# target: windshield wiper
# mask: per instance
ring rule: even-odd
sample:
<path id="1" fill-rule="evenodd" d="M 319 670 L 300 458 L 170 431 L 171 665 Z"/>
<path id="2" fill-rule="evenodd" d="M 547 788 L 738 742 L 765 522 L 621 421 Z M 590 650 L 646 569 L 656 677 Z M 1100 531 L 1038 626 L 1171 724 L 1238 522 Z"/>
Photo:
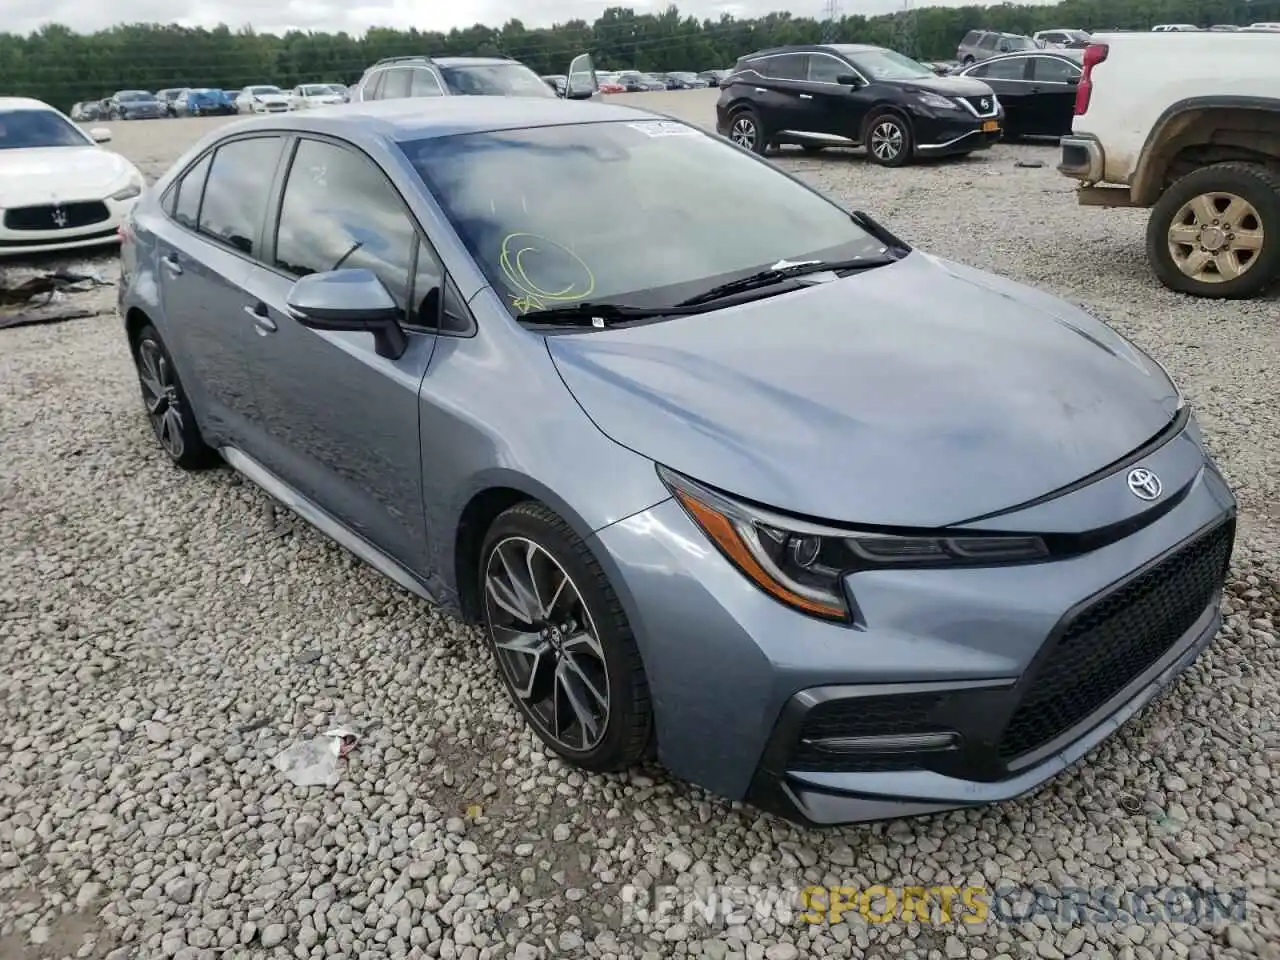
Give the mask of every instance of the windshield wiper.
<path id="1" fill-rule="evenodd" d="M 519 321 L 537 324 L 588 326 L 602 328 L 609 324 L 672 314 L 672 308 L 652 308 L 629 306 L 625 304 L 581 302 L 573 304 L 531 311 L 518 317 Z"/>
<path id="2" fill-rule="evenodd" d="M 889 257 L 873 258 L 867 257 L 837 261 L 814 260 L 793 262 L 781 261 L 773 267 L 741 278 L 718 285 L 678 303 L 676 307 L 691 307 L 711 302 L 739 293 L 774 285 L 789 279 L 811 274 L 827 272 L 840 272 L 878 267 L 894 262 L 896 258 Z"/>

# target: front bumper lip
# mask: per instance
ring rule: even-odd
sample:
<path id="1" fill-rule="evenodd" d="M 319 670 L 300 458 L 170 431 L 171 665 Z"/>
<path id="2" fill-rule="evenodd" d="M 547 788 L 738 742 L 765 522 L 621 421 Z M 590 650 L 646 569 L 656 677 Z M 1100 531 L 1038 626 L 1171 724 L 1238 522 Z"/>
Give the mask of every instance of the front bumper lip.
<path id="1" fill-rule="evenodd" d="M 1032 791 L 1073 765 L 1171 686 L 1179 676 L 1211 642 L 1222 624 L 1220 590 L 1197 620 L 1167 652 L 1114 696 L 1069 730 L 1014 765 L 1016 772 L 1008 778 L 987 782 L 963 779 L 928 770 L 906 770 L 858 773 L 804 772 L 768 769 L 791 745 L 806 712 L 818 704 L 831 699 L 971 689 L 1008 690 L 1016 680 L 973 681 L 966 684 L 915 684 L 826 687 L 801 691 L 786 704 L 772 743 L 761 765 L 747 797 L 749 802 L 812 826 L 831 826 L 926 814 L 1009 800 Z"/>

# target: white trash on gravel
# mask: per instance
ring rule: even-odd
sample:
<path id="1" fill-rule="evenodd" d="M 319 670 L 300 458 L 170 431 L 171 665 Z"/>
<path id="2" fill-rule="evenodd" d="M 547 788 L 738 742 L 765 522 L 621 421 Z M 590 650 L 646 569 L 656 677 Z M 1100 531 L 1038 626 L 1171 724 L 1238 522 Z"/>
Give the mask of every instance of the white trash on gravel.
<path id="1" fill-rule="evenodd" d="M 347 754 L 354 746 L 357 738 L 355 733 L 347 728 L 337 727 L 327 731 L 319 737 L 291 745 L 274 758 L 273 763 L 294 785 L 302 787 L 322 786 L 335 787 L 340 780 L 339 759 Z"/>

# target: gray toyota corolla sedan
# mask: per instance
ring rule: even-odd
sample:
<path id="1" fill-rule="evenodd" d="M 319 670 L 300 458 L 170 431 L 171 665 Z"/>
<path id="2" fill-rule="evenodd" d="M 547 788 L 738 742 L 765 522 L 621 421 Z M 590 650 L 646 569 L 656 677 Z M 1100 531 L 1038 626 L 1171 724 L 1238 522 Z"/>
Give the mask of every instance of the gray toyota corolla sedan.
<path id="1" fill-rule="evenodd" d="M 558 755 L 591 771 L 623 769 L 653 751 L 673 774 L 809 823 L 829 824 L 929 812 L 1018 796 L 1076 761 L 1170 683 L 1213 638 L 1236 523 L 1234 497 L 1205 452 L 1194 417 L 1161 366 L 1103 324 L 1055 297 L 914 249 L 866 215 L 841 208 L 749 152 L 676 121 L 616 105 L 461 97 L 355 105 L 242 121 L 207 136 L 145 195 L 125 228 L 120 306 L 150 422 L 167 456 L 188 469 L 222 459 L 400 585 L 482 625 L 501 678 L 532 729 Z"/>

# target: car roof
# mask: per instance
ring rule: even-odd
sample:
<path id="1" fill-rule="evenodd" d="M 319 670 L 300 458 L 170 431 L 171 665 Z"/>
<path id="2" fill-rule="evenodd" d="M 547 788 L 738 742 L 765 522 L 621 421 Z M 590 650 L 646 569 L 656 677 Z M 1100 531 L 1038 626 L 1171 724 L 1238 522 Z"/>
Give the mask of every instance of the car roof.
<path id="1" fill-rule="evenodd" d="M 270 124 L 276 129 L 325 133 L 349 137 L 356 133 L 383 137 L 398 142 L 484 132 L 588 123 L 666 119 L 660 114 L 632 107 L 588 101 L 569 101 L 556 98 L 531 98 L 488 96 L 453 96 L 449 97 L 407 98 L 338 105 L 271 117 Z M 266 121 L 262 117 L 240 121 L 222 129 L 229 134 L 251 129 L 261 129 Z"/>
<path id="2" fill-rule="evenodd" d="M 823 52 L 834 52 L 846 55 L 882 50 L 883 47 L 867 44 L 801 44 L 776 47 L 758 50 L 739 59 L 748 59 L 764 56 L 788 53 Z"/>
<path id="3" fill-rule="evenodd" d="M 0 97 L 0 112 L 11 112 L 19 110 L 43 110 L 56 112 L 52 106 L 44 102 L 32 98 L 18 97 Z"/>
<path id="4" fill-rule="evenodd" d="M 510 58 L 495 57 L 461 56 L 451 56 L 433 57 L 426 55 L 419 56 L 390 58 L 387 62 L 381 62 L 371 65 L 369 69 L 385 67 L 402 66 L 413 66 L 416 61 L 420 60 L 424 63 L 431 63 L 448 67 L 461 67 L 517 64 L 521 62 Z"/>

